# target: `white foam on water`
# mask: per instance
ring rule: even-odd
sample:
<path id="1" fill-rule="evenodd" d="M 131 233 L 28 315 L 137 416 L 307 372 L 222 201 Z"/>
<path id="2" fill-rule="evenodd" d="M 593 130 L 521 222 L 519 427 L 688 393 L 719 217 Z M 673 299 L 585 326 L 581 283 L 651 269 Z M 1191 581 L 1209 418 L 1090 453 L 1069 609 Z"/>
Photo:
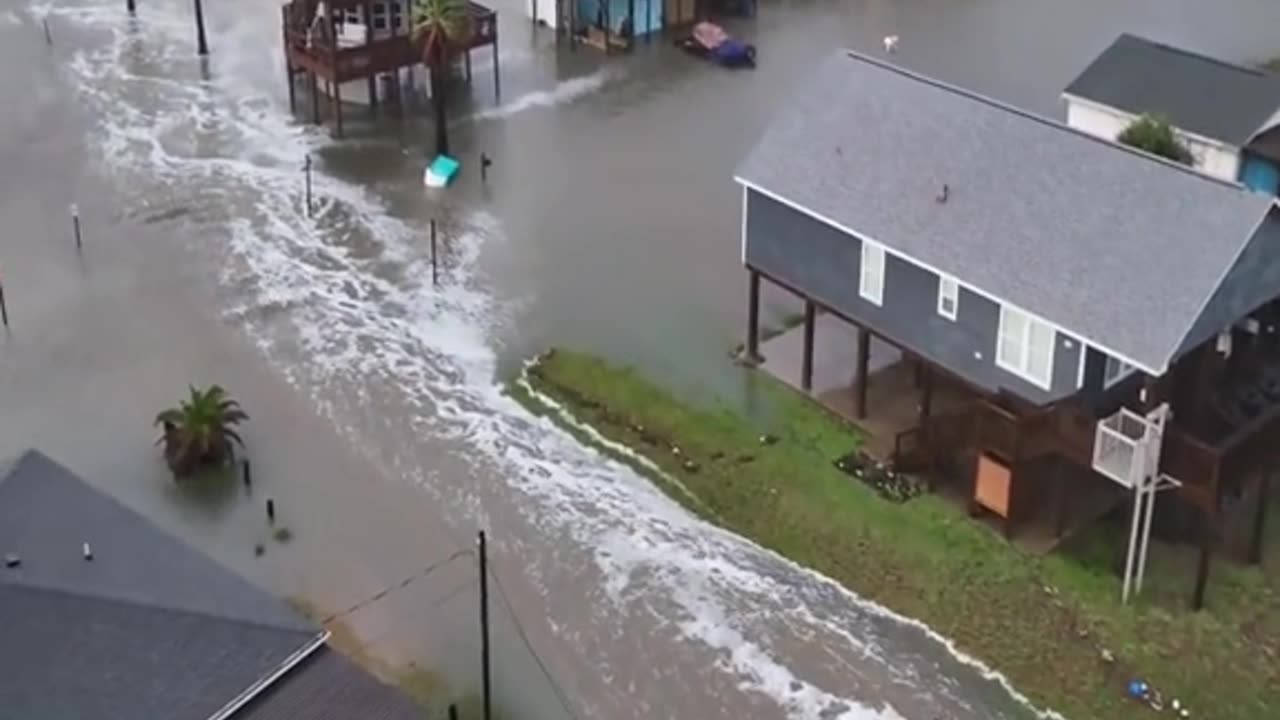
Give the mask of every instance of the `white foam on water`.
<path id="1" fill-rule="evenodd" d="M 534 108 L 543 107 L 551 107 L 570 103 L 586 95 L 596 92 L 618 76 L 618 71 L 604 68 L 588 75 L 561 81 L 553 89 L 528 92 L 507 103 L 475 113 L 470 117 L 477 120 L 503 118 Z"/>
<path id="2" fill-rule="evenodd" d="M 199 195 L 204 201 L 194 212 L 213 218 L 201 230 L 208 235 L 223 227 L 232 255 L 222 281 L 244 297 L 231 311 L 269 356 L 286 354 L 271 324 L 285 318 L 307 366 L 282 368 L 295 384 L 349 383 L 369 376 L 395 382 L 419 412 L 409 420 L 415 429 L 464 442 L 498 468 L 491 477 L 506 479 L 528 521 L 552 537 L 570 536 L 600 569 L 610 604 L 600 622 L 608 625 L 640 595 L 674 607 L 662 623 L 675 637 L 713 649 L 716 664 L 744 690 L 770 698 L 791 717 L 896 720 L 903 715 L 885 703 L 873 708 L 803 680 L 770 644 L 769 633 L 788 629 L 832 646 L 875 667 L 873 676 L 916 686 L 932 677 L 881 647 L 875 623 L 889 620 L 925 631 L 959 659 L 1030 707 L 1002 676 L 961 653 L 930 629 L 860 598 L 832 581 L 692 516 L 633 470 L 580 443 L 549 419 L 532 416 L 495 384 L 496 360 L 488 335 L 501 327 L 507 312 L 475 280 L 475 263 L 485 242 L 503 242 L 494 218 L 472 214 L 451 226 L 452 252 L 442 289 L 420 281 L 431 273 L 418 249 L 423 229 L 389 215 L 381 202 L 364 188 L 316 173 L 316 220 L 308 219 L 299 199 L 299 173 L 304 157 L 329 141 L 320 133 L 291 123 L 256 79 L 215 74 L 210 80 L 168 77 L 161 73 L 191 61 L 189 17 L 163 6 L 149 6 L 132 32 L 121 3 L 77 7 L 33 4 L 34 16 L 49 14 L 105 32 L 111 38 L 104 48 L 79 50 L 67 68 L 101 122 L 98 147 L 102 161 L 125 181 L 173 187 L 175 197 Z M 531 108 L 568 102 L 603 86 L 609 76 L 604 71 L 527 95 L 477 117 L 500 118 Z M 242 215 L 218 218 L 218 211 L 233 204 L 249 203 Z M 485 512 L 477 499 L 463 498 L 464 509 L 479 517 Z M 341 422 L 316 389 L 315 401 Z M 948 697 L 949 706 L 969 708 L 962 698 Z"/>

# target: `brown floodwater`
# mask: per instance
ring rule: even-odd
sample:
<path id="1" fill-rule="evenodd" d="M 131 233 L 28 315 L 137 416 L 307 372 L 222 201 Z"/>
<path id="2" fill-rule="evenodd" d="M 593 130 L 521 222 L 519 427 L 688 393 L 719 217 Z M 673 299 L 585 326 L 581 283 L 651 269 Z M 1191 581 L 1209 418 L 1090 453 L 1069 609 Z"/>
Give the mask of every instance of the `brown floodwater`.
<path id="1" fill-rule="evenodd" d="M 746 287 L 739 260 L 740 198 L 731 173 L 792 87 L 839 46 L 878 53 L 884 35 L 900 35 L 899 63 L 1047 115 L 1061 115 L 1057 92 L 1122 30 L 1249 63 L 1280 51 L 1280 5 L 1269 0 L 901 0 L 762 2 L 758 18 L 726 22 L 760 49 L 755 72 L 730 72 L 690 59 L 661 37 L 624 57 L 558 47 L 549 31 L 531 27 L 516 1 L 501 1 L 503 97 L 494 101 L 487 56 L 477 52 L 473 86 L 455 86 L 451 132 L 464 175 L 446 192 L 425 191 L 419 181 L 432 133 L 423 107 L 406 118 L 350 111 L 343 143 L 288 116 L 275 4 L 235 0 L 206 3 L 213 56 L 197 61 L 188 4 L 144 1 L 133 21 L 117 0 L 48 3 L 0 0 L 0 191 L 0 259 L 16 327 L 0 339 L 0 454 L 33 444 L 46 448 L 116 496 L 277 593 L 341 609 L 470 545 L 477 527 L 491 532 L 495 578 L 495 682 L 500 702 L 535 718 L 1024 718 L 1038 714 L 1003 680 L 949 649 L 943 640 L 762 549 L 692 518 L 641 477 L 521 410 L 500 391 L 529 354 L 559 344 L 632 363 L 681 391 L 744 406 L 748 394 L 727 356 L 744 327 Z M 187 383 L 213 379 L 232 387 L 249 409 L 255 489 L 194 498 L 168 485 L 151 449 L 150 416 Z M 474 568 L 464 559 L 347 617 L 355 632 L 388 661 L 429 663 L 463 686 L 478 686 Z M 254 559 L 250 547 L 265 536 L 260 501 L 274 495 L 297 538 Z M 68 250 L 66 205 L 78 201 L 89 231 L 84 253 Z M 316 211 L 309 219 L 302 203 L 302 165 L 308 153 L 316 159 Z M 428 221 L 441 226 L 441 284 L 430 284 Z M 775 293 L 765 307 L 775 321 L 794 308 Z M 473 170 L 481 151 L 495 158 L 485 185 Z M 528 641 L 560 690 L 545 680 Z"/>

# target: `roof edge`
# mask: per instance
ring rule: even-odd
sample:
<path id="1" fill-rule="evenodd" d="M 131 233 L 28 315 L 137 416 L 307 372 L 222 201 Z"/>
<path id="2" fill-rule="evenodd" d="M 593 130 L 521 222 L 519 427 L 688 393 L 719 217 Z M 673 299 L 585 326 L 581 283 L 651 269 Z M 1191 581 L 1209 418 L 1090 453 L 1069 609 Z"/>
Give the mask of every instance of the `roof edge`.
<path id="1" fill-rule="evenodd" d="M 1189 166 L 1116 142 L 1104 139 L 1070 126 L 1062 122 L 1037 114 L 973 91 L 850 49 L 840 51 L 851 59 L 861 61 L 904 76 L 909 78 L 1019 116 L 1058 131 L 1071 134 L 1165 166 L 1211 183 L 1235 190 L 1244 189 L 1240 184 L 1209 175 Z"/>
<path id="2" fill-rule="evenodd" d="M 1232 62 L 1221 58 L 1156 40 L 1129 32 L 1122 32 L 1112 44 L 1108 46 L 1108 50 L 1121 40 L 1127 38 L 1159 49 L 1224 67 L 1228 69 L 1259 77 L 1265 77 L 1271 73 L 1259 68 Z"/>
<path id="3" fill-rule="evenodd" d="M 279 667 L 244 690 L 226 705 L 212 715 L 208 720 L 226 720 L 320 648 L 324 646 L 331 634 L 328 630 L 322 630 L 307 643 L 297 650 L 283 661 Z"/>
<path id="4" fill-rule="evenodd" d="M 1166 353 L 1169 358 L 1166 362 L 1166 367 L 1174 361 L 1174 356 L 1190 334 L 1196 323 L 1216 294 L 1217 289 L 1221 287 L 1228 274 L 1234 269 L 1243 254 L 1251 244 L 1263 225 L 1272 214 L 1280 210 L 1280 200 L 1273 200 L 1269 206 L 1264 210 L 1249 235 L 1223 270 L 1214 286 L 1214 290 L 1205 298 L 1197 312 L 1192 317 L 1190 323 L 1182 333 L 1173 347 Z"/>

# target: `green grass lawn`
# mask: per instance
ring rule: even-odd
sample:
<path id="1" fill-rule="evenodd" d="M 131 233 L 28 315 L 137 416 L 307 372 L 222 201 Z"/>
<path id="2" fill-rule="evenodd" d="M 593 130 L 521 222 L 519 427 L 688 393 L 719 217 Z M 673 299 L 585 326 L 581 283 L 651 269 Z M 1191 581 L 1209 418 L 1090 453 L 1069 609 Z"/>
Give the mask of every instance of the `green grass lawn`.
<path id="1" fill-rule="evenodd" d="M 1280 544 L 1280 523 L 1271 523 L 1266 568 L 1239 568 L 1221 559 L 1214 564 L 1206 611 L 1187 611 L 1195 554 L 1153 543 L 1143 597 L 1131 607 L 1119 604 L 1119 580 L 1107 570 L 1113 539 L 1101 528 L 1083 542 L 1080 552 L 1037 558 L 1024 554 L 947 502 L 928 494 L 901 505 L 888 502 L 834 467 L 833 460 L 860 444 L 856 429 L 838 421 L 814 403 L 761 374 L 749 373 L 762 408 L 751 418 L 726 409 L 690 405 L 636 373 L 584 354 L 556 351 L 529 370 L 529 386 L 561 403 L 607 438 L 630 446 L 663 470 L 641 469 L 691 511 L 837 580 L 863 596 L 922 621 L 956 641 L 960 648 L 1003 672 L 1034 701 L 1077 720 L 1126 720 L 1157 715 L 1124 698 L 1124 686 L 1135 674 L 1187 704 L 1197 716 L 1228 720 L 1259 720 L 1280 718 L 1280 580 L 1276 573 Z M 518 382 L 512 392 L 537 412 L 547 410 Z M 778 438 L 771 444 L 761 443 L 762 433 Z M 1115 658 L 1104 660 L 1103 647 Z"/>

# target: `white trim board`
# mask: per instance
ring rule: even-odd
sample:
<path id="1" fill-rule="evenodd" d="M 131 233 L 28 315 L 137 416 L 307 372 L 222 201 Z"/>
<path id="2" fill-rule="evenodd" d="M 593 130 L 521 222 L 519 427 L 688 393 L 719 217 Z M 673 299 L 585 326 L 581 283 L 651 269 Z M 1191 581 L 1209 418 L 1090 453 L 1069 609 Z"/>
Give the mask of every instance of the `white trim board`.
<path id="1" fill-rule="evenodd" d="M 217 712 L 210 716 L 209 720 L 226 720 L 232 716 L 248 703 L 318 649 L 324 646 L 331 634 L 328 630 L 322 630 L 307 643 L 285 659 L 278 667 L 269 674 L 248 687 Z"/>
<path id="2" fill-rule="evenodd" d="M 884 248 L 887 253 L 904 260 L 938 275 L 955 276 L 861 233 L 855 231 L 817 212 L 802 206 L 739 176 L 734 175 L 734 180 L 745 188 L 760 194 L 858 239 Z M 1006 305 L 1048 325 L 1061 335 L 1069 338 L 1081 345 L 1089 344 L 1102 351 L 1123 360 L 1155 377 L 1163 376 L 1164 370 L 1155 370 L 1094 340 L 1085 337 L 1024 308 L 981 288 L 964 282 L 956 276 L 957 285 L 998 304 Z"/>

